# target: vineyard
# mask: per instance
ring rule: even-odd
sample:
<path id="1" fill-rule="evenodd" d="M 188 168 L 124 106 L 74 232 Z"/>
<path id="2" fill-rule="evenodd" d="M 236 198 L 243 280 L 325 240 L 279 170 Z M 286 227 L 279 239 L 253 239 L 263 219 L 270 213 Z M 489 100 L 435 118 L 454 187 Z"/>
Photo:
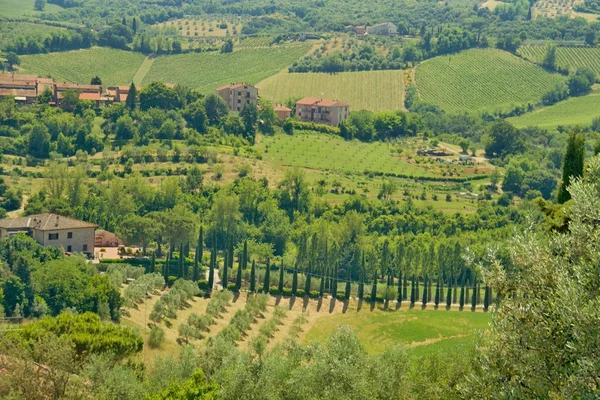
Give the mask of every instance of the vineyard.
<path id="1" fill-rule="evenodd" d="M 95 76 L 99 76 L 102 80 L 104 86 L 125 85 L 130 83 L 137 70 L 146 57 L 140 53 L 119 50 L 102 47 L 96 47 L 91 49 L 66 52 L 21 56 L 22 72 L 44 76 L 50 76 L 56 80 L 84 84 L 89 84 L 91 79 Z"/>
<path id="2" fill-rule="evenodd" d="M 204 53 L 167 56 L 157 57 L 143 81 L 143 86 L 155 81 L 161 81 L 182 84 L 205 93 L 210 93 L 217 87 L 239 81 L 255 84 L 268 77 L 277 73 L 305 54 L 308 50 L 308 46 L 279 46 L 265 49 L 242 50 L 227 54 Z"/>
<path id="3" fill-rule="evenodd" d="M 241 39 L 239 43 L 235 48 L 240 49 L 258 48 L 271 46 L 273 40 L 273 36 L 251 36 L 253 37 L 248 37 Z"/>
<path id="4" fill-rule="evenodd" d="M 355 111 L 364 109 L 372 111 L 403 109 L 403 86 L 401 70 L 345 72 L 337 74 L 315 73 L 291 73 L 283 72 L 266 79 L 257 85 L 261 92 L 261 96 L 273 101 L 282 102 L 290 98 L 307 97 L 320 97 L 338 99 L 350 104 L 351 110 Z"/>
<path id="5" fill-rule="evenodd" d="M 194 19 L 183 19 L 171 20 L 163 23 L 157 24 L 158 27 L 176 32 L 179 35 L 185 37 L 219 37 L 234 36 L 239 34 L 242 28 L 242 24 L 237 20 L 233 23 L 230 18 L 214 19 L 202 19 L 196 18 Z"/>
<path id="6" fill-rule="evenodd" d="M 557 66 L 564 69 L 573 70 L 579 67 L 585 66 L 590 68 L 596 72 L 596 74 L 600 74 L 600 48 L 574 47 L 558 47 L 556 52 L 557 58 Z M 542 62 L 546 53 L 546 46 L 524 46 L 519 48 L 519 55 L 533 62 L 540 63 Z"/>
<path id="7" fill-rule="evenodd" d="M 419 95 L 423 101 L 435 104 L 447 111 L 453 112 L 466 110 L 475 111 L 494 111 L 498 109 L 528 103 L 535 103 L 558 82 L 565 79 L 559 75 L 548 73 L 540 67 L 518 58 L 509 53 L 493 49 L 474 49 L 452 55 L 435 57 L 422 63 L 416 70 L 416 84 Z"/>
<path id="8" fill-rule="evenodd" d="M 514 118 L 509 119 L 515 126 L 520 128 L 531 126 L 536 126 L 549 129 L 555 128 L 560 125 L 566 126 L 571 125 L 590 125 L 593 119 L 600 116 L 600 91 L 595 91 L 588 95 L 579 97 L 573 97 L 549 107 L 545 107 L 530 113 Z"/>

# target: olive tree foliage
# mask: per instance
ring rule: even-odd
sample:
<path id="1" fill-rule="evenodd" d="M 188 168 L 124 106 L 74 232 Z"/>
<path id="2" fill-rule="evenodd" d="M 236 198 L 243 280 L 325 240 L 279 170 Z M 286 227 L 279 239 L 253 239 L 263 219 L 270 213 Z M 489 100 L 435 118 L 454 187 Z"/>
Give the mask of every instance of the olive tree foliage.
<path id="1" fill-rule="evenodd" d="M 593 398 L 600 385 L 598 327 L 600 319 L 600 277 L 597 266 L 600 262 L 600 159 L 596 157 L 590 161 L 583 178 L 576 179 L 569 188 L 572 200 L 568 213 L 570 218 L 568 233 L 546 236 L 529 230 L 516 237 L 511 248 L 511 259 L 509 263 L 492 262 L 487 274 L 488 283 L 497 291 L 500 301 L 494 314 L 490 332 L 484 336 L 479 352 L 479 370 L 472 374 L 462 389 L 467 398 Z"/>

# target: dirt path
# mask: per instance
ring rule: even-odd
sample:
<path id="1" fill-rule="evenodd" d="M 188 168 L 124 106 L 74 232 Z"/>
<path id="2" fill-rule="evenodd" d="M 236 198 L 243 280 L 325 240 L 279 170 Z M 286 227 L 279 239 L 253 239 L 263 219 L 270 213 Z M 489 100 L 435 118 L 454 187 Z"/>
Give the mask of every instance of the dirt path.
<path id="1" fill-rule="evenodd" d="M 134 75 L 132 79 L 135 85 L 139 88 L 142 84 L 143 80 L 150 70 L 155 60 L 155 56 L 151 55 L 145 58 Z"/>

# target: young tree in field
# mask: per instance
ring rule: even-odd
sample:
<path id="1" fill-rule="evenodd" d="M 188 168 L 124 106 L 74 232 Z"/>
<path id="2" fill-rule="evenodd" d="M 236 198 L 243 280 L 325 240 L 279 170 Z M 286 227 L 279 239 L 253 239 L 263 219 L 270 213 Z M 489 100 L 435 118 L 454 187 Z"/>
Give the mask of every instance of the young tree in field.
<path id="1" fill-rule="evenodd" d="M 252 262 L 250 278 L 250 292 L 252 293 L 256 293 L 256 269 L 255 260 L 252 261 Z"/>
<path id="2" fill-rule="evenodd" d="M 570 133 L 567 146 L 566 152 L 563 163 L 562 181 L 558 193 L 557 199 L 558 203 L 563 204 L 572 198 L 567 189 L 573 180 L 583 175 L 583 171 L 585 154 L 585 136 L 576 129 Z"/>
<path id="3" fill-rule="evenodd" d="M 137 103 L 138 95 L 137 89 L 134 83 L 132 82 L 129 89 L 127 96 L 126 102 L 125 104 L 127 109 L 131 111 L 135 110 L 136 108 Z"/>
<path id="4" fill-rule="evenodd" d="M 292 286 L 292 296 L 296 296 L 297 292 L 298 281 L 298 277 L 297 264 L 294 267 L 293 273 Z"/>
<path id="5" fill-rule="evenodd" d="M 284 267 L 283 258 L 282 261 L 280 268 L 279 280 L 278 289 L 279 294 L 281 294 L 283 293 L 284 281 Z"/>
<path id="6" fill-rule="evenodd" d="M 269 293 L 270 285 L 270 260 L 268 257 L 266 263 L 266 268 L 264 281 L 263 292 L 267 294 Z"/>

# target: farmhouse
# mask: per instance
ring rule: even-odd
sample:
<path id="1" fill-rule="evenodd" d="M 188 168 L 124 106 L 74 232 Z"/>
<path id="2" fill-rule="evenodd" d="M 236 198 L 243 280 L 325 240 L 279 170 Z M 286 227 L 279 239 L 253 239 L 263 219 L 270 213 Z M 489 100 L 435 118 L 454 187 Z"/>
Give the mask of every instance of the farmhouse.
<path id="1" fill-rule="evenodd" d="M 274 107 L 274 111 L 280 121 L 283 121 L 291 117 L 291 112 L 293 111 L 289 108 L 280 104 L 275 104 Z"/>
<path id="2" fill-rule="evenodd" d="M 397 27 L 395 24 L 388 22 L 383 23 L 372 26 L 361 25 L 357 26 L 351 25 L 344 27 L 345 30 L 353 32 L 359 36 L 370 35 L 397 35 Z"/>
<path id="3" fill-rule="evenodd" d="M 95 235 L 95 231 L 98 225 L 54 214 L 40 214 L 17 218 L 9 218 L 0 220 L 0 239 L 5 239 L 15 234 L 24 233 L 36 240 L 40 245 L 47 246 L 61 247 L 67 252 L 78 252 L 88 254 L 94 254 Z"/>
<path id="4" fill-rule="evenodd" d="M 236 83 L 230 85 L 224 86 L 216 89 L 216 94 L 222 98 L 227 103 L 230 110 L 239 112 L 245 104 L 251 103 L 258 107 L 258 89 L 255 87 L 246 83 Z"/>
<path id="5" fill-rule="evenodd" d="M 302 122 L 312 122 L 334 126 L 347 119 L 349 115 L 349 105 L 337 100 L 323 99 L 307 97 L 300 100 L 296 103 L 296 115 Z"/>

